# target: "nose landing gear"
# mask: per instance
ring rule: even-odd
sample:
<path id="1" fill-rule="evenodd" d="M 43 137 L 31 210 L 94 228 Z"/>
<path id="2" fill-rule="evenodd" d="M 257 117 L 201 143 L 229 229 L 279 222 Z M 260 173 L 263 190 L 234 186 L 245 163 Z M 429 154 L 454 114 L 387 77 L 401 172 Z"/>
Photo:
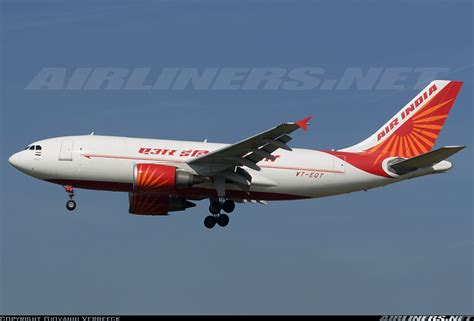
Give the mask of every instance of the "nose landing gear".
<path id="1" fill-rule="evenodd" d="M 73 198 L 74 198 L 74 190 L 72 186 L 68 185 L 64 186 L 64 189 L 68 195 L 69 200 L 66 203 L 66 207 L 69 211 L 73 211 L 76 207 L 76 203 Z"/>
<path id="2" fill-rule="evenodd" d="M 66 203 L 66 208 L 71 211 L 73 211 L 76 207 L 76 202 L 73 200 L 68 200 Z"/>
<path id="3" fill-rule="evenodd" d="M 227 213 L 231 213 L 235 208 L 235 203 L 231 200 L 226 200 L 222 202 L 218 200 L 211 200 L 209 207 L 209 210 L 212 215 L 207 216 L 204 221 L 204 225 L 209 229 L 211 229 L 217 224 L 222 227 L 228 226 L 229 220 L 229 215 L 222 213 L 221 215 L 221 209 Z"/>

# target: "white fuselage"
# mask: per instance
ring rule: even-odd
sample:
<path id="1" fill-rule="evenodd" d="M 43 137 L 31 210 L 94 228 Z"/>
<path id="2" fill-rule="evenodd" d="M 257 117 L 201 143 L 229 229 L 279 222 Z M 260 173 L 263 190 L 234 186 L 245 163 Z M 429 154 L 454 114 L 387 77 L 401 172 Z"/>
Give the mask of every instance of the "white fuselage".
<path id="1" fill-rule="evenodd" d="M 133 191 L 133 166 L 138 163 L 156 163 L 173 166 L 189 172 L 194 172 L 187 162 L 198 157 L 228 145 L 215 143 L 118 137 L 92 135 L 51 138 L 30 144 L 40 146 L 42 150 L 25 150 L 15 154 L 10 159 L 11 164 L 28 175 L 44 180 L 63 185 L 70 185 L 81 188 L 118 191 Z M 261 171 L 246 169 L 252 175 L 252 184 L 250 190 L 253 194 L 252 199 L 270 200 L 312 198 L 333 195 L 378 187 L 405 179 L 450 169 L 451 164 L 445 161 L 432 167 L 401 176 L 386 171 L 386 176 L 376 175 L 360 169 L 331 152 L 296 148 L 291 151 L 280 149 L 273 153 L 277 160 L 264 160 L 259 163 Z M 190 198 L 204 198 L 215 189 L 212 183 L 203 183 L 192 188 L 192 196 L 186 194 L 188 190 L 179 192 L 182 196 Z M 238 191 L 237 187 L 231 184 L 226 184 L 226 191 Z"/>

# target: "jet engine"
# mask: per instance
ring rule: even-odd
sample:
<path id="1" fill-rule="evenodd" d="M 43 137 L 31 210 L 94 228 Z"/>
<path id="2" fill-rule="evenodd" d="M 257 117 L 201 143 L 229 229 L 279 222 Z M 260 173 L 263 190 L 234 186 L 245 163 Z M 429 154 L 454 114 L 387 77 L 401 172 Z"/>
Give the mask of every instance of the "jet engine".
<path id="1" fill-rule="evenodd" d="M 139 215 L 166 215 L 170 212 L 177 211 L 181 211 L 186 209 L 192 207 L 196 206 L 196 204 L 187 200 L 183 198 L 166 196 L 158 196 L 154 194 L 146 193 L 129 193 L 129 213 Z"/>
<path id="2" fill-rule="evenodd" d="M 135 165 L 133 171 L 133 187 L 134 191 L 139 192 L 155 193 L 157 192 L 170 191 L 180 187 L 189 187 L 195 184 L 201 183 L 203 180 L 197 176 L 187 172 L 180 170 L 173 166 L 157 164 L 141 163 Z"/>

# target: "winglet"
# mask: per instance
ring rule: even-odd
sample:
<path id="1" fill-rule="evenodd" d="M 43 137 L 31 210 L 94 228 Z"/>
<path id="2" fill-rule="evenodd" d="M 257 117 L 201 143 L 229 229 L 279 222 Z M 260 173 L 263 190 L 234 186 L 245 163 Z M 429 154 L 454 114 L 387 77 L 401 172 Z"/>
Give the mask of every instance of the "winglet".
<path id="1" fill-rule="evenodd" d="M 299 121 L 298 121 L 294 123 L 305 131 L 307 131 L 308 127 L 309 120 L 313 117 L 311 116 L 309 116 Z"/>

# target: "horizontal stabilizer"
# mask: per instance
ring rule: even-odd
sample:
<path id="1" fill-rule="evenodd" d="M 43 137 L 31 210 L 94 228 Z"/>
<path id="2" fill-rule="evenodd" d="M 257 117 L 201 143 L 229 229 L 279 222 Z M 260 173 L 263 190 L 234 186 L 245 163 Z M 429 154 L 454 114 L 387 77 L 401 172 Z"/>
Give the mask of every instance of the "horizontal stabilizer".
<path id="1" fill-rule="evenodd" d="M 435 150 L 419 155 L 409 159 L 406 159 L 390 165 L 391 169 L 400 174 L 406 173 L 420 168 L 429 167 L 434 165 L 444 160 L 454 154 L 465 148 L 465 146 L 446 146 Z"/>

